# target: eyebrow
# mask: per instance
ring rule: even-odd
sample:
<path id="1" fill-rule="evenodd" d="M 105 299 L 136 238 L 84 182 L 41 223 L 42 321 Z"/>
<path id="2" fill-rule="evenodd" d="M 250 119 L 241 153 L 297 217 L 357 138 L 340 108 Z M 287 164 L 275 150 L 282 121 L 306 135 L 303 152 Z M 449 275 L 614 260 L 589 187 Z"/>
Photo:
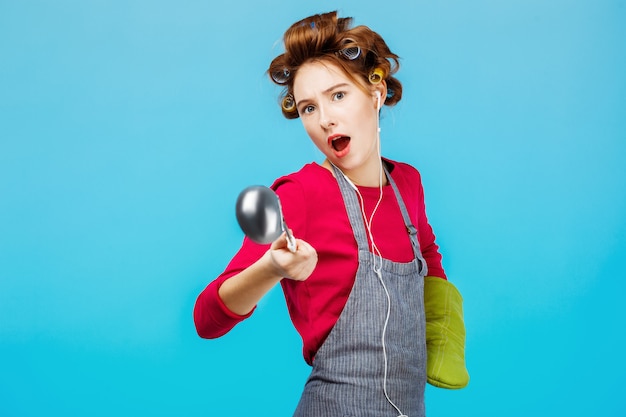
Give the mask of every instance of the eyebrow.
<path id="1" fill-rule="evenodd" d="M 336 89 L 346 87 L 350 84 L 343 82 L 340 83 L 336 84 L 328 88 L 321 93 L 326 94 L 327 94 Z M 298 108 L 303 103 L 311 101 L 311 99 L 306 98 L 302 100 L 301 100 L 296 103 L 296 107 Z"/>

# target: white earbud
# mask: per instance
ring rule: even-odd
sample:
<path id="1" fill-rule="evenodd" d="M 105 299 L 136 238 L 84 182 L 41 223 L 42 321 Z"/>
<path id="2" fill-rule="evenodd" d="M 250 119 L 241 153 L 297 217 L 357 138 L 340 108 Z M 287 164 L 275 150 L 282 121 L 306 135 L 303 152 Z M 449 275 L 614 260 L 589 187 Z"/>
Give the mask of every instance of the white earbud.
<path id="1" fill-rule="evenodd" d="M 376 94 L 375 92 L 377 99 L 377 110 L 381 109 L 380 108 L 381 95 L 380 91 L 376 91 Z"/>

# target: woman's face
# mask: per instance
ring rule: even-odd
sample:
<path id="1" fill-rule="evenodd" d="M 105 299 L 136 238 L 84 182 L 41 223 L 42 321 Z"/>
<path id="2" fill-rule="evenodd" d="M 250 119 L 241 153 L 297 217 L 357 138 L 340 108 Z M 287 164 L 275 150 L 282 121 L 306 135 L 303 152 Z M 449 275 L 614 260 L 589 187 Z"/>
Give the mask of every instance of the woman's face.
<path id="1" fill-rule="evenodd" d="M 377 129 L 378 107 L 377 98 L 374 86 L 369 86 L 370 94 L 345 75 L 341 69 L 334 64 L 326 62 L 311 62 L 303 65 L 298 69 L 293 87 L 293 93 L 299 115 L 306 131 L 314 143 L 327 158 L 331 162 L 340 168 L 354 180 L 363 182 L 372 172 L 377 175 L 380 162 L 378 150 L 378 133 Z M 380 83 L 378 88 L 383 98 L 386 94 L 384 83 Z"/>

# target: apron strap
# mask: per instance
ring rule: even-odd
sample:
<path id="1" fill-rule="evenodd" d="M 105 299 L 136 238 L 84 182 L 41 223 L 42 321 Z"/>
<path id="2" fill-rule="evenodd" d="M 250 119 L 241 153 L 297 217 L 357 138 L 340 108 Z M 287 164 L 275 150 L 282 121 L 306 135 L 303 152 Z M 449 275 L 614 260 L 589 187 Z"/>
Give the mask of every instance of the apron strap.
<path id="1" fill-rule="evenodd" d="M 409 234 L 415 256 L 419 263 L 419 269 L 420 273 L 427 274 L 426 265 L 425 261 L 422 255 L 418 238 L 417 228 L 413 225 L 402 197 L 396 184 L 387 168 L 386 163 L 383 162 L 384 171 L 390 184 L 393 189 L 400 209 L 402 214 L 407 231 Z"/>
<path id="2" fill-rule="evenodd" d="M 331 164 L 342 194 L 348 215 L 359 250 L 369 252 L 369 242 L 365 228 L 361 205 L 356 192 L 353 187 L 348 181 L 341 170 L 333 164 Z M 396 184 L 383 160 L 383 168 L 386 176 L 393 190 L 403 218 L 411 243 L 415 257 L 418 261 L 419 265 L 419 272 L 426 274 L 426 264 L 421 252 L 417 232 L 417 228 L 413 225 L 402 197 Z"/>
<path id="3" fill-rule="evenodd" d="M 347 212 L 358 247 L 359 251 L 369 252 L 369 243 L 366 232 L 361 210 L 361 205 L 356 192 L 348 182 L 341 170 L 331 163 L 334 173 L 342 194 Z"/>

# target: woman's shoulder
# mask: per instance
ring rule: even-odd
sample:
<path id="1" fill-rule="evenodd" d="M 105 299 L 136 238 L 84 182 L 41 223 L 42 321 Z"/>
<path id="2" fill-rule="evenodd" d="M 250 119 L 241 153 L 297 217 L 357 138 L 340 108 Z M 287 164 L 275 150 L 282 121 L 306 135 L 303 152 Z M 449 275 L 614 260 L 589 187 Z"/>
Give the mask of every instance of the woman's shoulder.
<path id="1" fill-rule="evenodd" d="M 301 181 L 319 181 L 319 179 L 324 178 L 329 176 L 332 177 L 332 175 L 329 170 L 325 168 L 321 165 L 315 162 L 311 162 L 304 165 L 299 170 L 281 177 L 282 178 L 286 178 L 297 179 Z"/>
<path id="2" fill-rule="evenodd" d="M 396 182 L 403 182 L 413 183 L 417 181 L 421 183 L 421 175 L 417 168 L 412 165 L 408 163 L 391 160 L 385 158 L 384 160 L 387 166 L 390 173 Z"/>
<path id="3" fill-rule="evenodd" d="M 340 192 L 338 186 L 331 173 L 326 168 L 314 163 L 303 166 L 299 171 L 284 176 L 277 179 L 272 186 L 280 199 L 285 219 L 289 226 L 299 238 L 309 239 L 309 231 L 314 230 L 318 227 L 338 210 L 344 210 Z"/>
<path id="4" fill-rule="evenodd" d="M 271 187 L 278 192 L 285 192 L 287 187 L 291 192 L 295 187 L 302 192 L 308 194 L 326 191 L 330 185 L 334 184 L 334 179 L 331 173 L 327 169 L 316 163 L 308 163 L 297 171 L 283 176 L 277 179 Z"/>
<path id="5" fill-rule="evenodd" d="M 310 210 L 314 210 L 319 206 L 340 197 L 338 186 L 331 173 L 327 169 L 316 163 L 310 163 L 303 166 L 300 170 L 283 176 L 277 179 L 271 187 L 277 194 L 284 205 L 287 205 L 287 211 L 291 208 L 302 209 L 305 207 Z"/>

